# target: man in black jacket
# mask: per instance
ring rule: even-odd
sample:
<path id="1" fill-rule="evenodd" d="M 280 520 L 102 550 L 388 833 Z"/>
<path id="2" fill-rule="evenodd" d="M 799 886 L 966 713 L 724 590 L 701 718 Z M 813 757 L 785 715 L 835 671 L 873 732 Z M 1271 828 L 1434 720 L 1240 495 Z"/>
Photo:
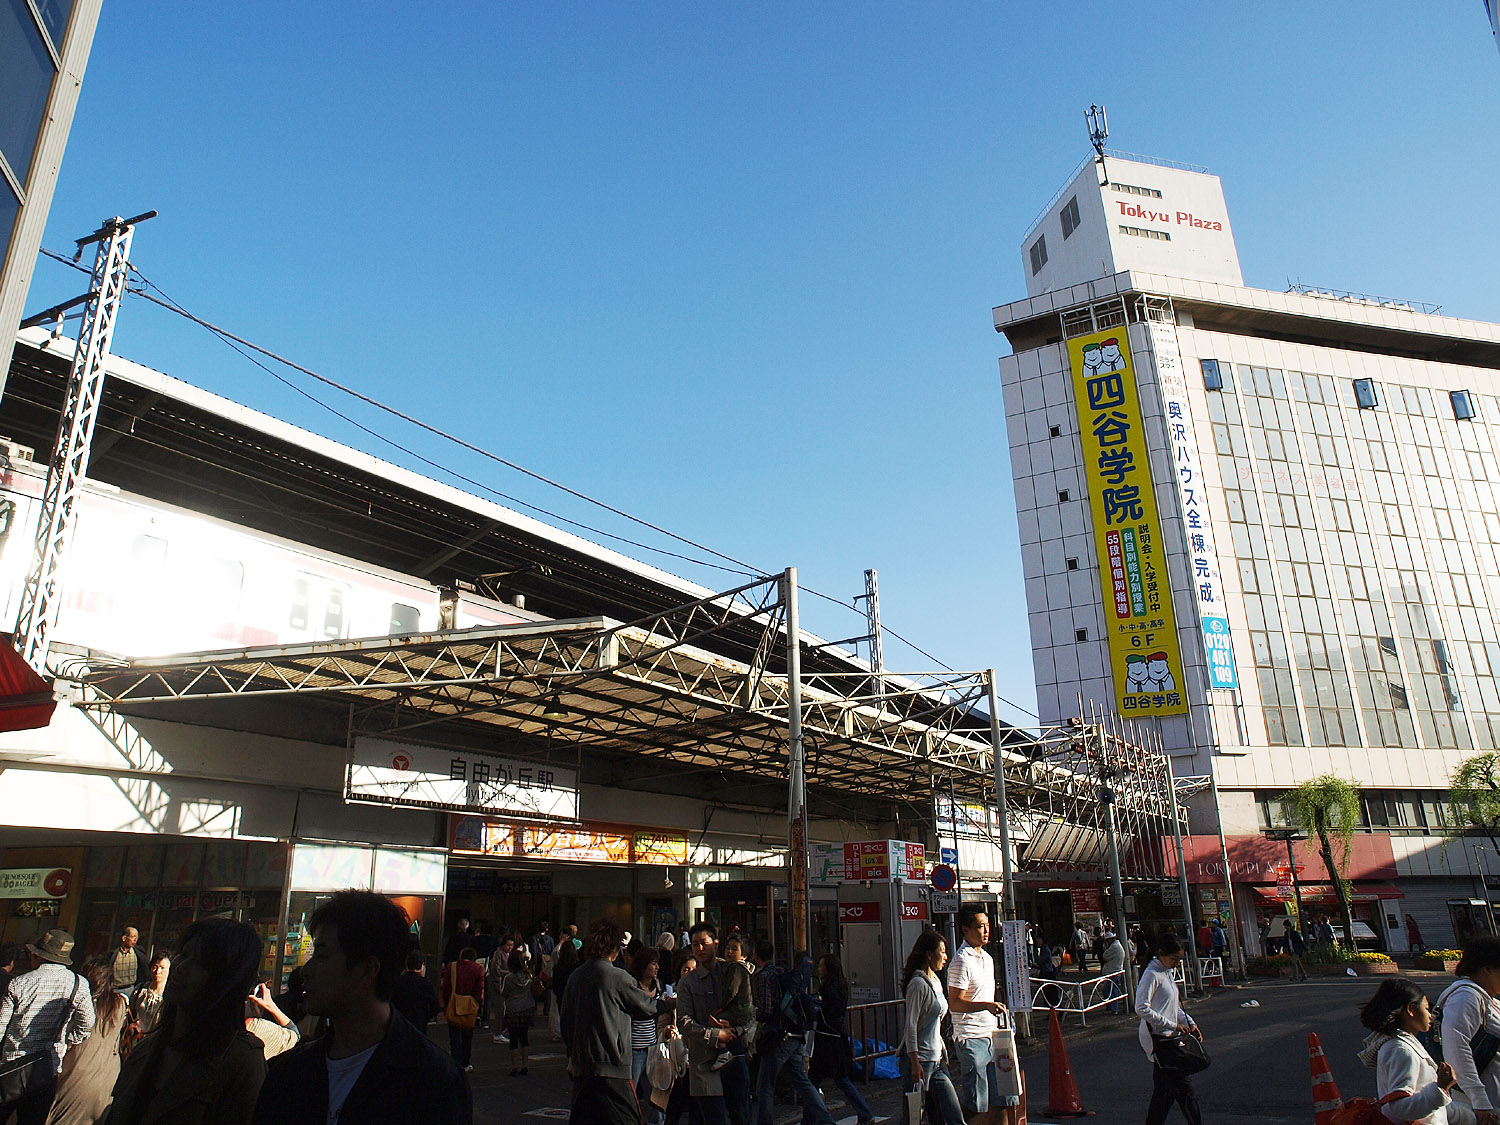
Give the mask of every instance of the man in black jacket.
<path id="1" fill-rule="evenodd" d="M 256 1125 L 322 1125 L 336 1119 L 343 1125 L 396 1122 L 424 1125 L 471 1125 L 472 1098 L 468 1080 L 453 1061 L 394 1008 L 390 1000 L 409 945 L 409 922 L 404 911 L 380 894 L 353 890 L 340 892 L 314 913 L 308 924 L 314 938 L 313 955 L 304 967 L 307 1011 L 330 1018 L 329 1034 L 273 1059 L 253 1115 Z"/>
<path id="2" fill-rule="evenodd" d="M 442 1008 L 435 985 L 427 979 L 425 958 L 419 950 L 413 949 L 407 954 L 406 969 L 396 983 L 391 999 L 392 1006 L 410 1021 L 424 1035 L 428 1023 Z"/>

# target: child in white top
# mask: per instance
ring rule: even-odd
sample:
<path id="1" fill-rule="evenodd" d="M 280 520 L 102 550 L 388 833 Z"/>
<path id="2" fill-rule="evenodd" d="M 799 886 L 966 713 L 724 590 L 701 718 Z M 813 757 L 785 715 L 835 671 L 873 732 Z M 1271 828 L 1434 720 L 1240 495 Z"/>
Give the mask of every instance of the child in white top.
<path id="1" fill-rule="evenodd" d="M 1372 998 L 1361 1011 L 1360 1020 L 1371 1031 L 1358 1055 L 1363 1064 L 1376 1070 L 1378 1099 L 1404 1093 L 1381 1105 L 1381 1113 L 1392 1122 L 1422 1122 L 1426 1125 L 1468 1125 L 1476 1119 L 1467 1107 L 1451 1102 L 1450 1092 L 1457 1078 L 1450 1064 L 1434 1062 L 1418 1037 L 1431 1029 L 1432 1017 L 1428 999 L 1412 981 L 1402 976 L 1383 981 Z"/>

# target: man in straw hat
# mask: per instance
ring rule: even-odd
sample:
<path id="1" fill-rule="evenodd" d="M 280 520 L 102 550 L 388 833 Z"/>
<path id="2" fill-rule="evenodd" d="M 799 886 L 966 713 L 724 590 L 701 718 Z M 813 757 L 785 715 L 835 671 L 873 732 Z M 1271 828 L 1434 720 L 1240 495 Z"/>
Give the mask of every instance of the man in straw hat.
<path id="1" fill-rule="evenodd" d="M 63 929 L 52 929 L 39 944 L 27 944 L 33 970 L 13 978 L 0 1002 L 0 1100 L 0 1121 L 14 1111 L 18 1125 L 43 1125 L 51 1105 L 62 1060 L 67 1051 L 87 1038 L 96 1020 L 89 986 L 68 967 L 74 943 L 73 936 Z"/>

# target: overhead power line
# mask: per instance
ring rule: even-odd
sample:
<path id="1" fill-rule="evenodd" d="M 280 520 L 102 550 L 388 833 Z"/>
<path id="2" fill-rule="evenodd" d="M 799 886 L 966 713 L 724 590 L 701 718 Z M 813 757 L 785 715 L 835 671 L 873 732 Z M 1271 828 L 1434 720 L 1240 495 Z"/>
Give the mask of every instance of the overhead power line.
<path id="1" fill-rule="evenodd" d="M 274 379 L 351 426 L 438 471 L 512 503 L 593 534 L 643 550 L 745 577 L 767 576 L 768 571 L 640 517 L 465 440 L 227 330 L 190 312 L 134 267 L 130 267 L 143 285 L 155 290 L 160 296 L 132 287 L 129 292 L 201 326 Z M 684 545 L 723 561 L 715 562 L 639 542 L 569 518 L 503 492 L 432 459 L 345 414 L 267 366 L 244 349 L 255 352 L 425 432 Z M 882 631 L 946 671 L 955 671 L 953 667 L 896 631 L 885 626 Z M 851 612 L 859 612 L 851 603 L 808 586 L 801 587 L 805 592 Z M 69 258 L 41 247 L 41 252 L 54 260 L 85 273 L 89 272 Z M 999 700 L 1033 718 L 1039 718 L 1035 712 L 1002 696 Z"/>

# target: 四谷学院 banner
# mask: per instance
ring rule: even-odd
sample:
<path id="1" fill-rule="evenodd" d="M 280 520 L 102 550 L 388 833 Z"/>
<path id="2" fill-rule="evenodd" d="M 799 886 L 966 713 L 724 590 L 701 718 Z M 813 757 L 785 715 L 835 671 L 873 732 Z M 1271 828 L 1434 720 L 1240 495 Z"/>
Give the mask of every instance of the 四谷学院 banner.
<path id="1" fill-rule="evenodd" d="M 1120 712 L 1128 716 L 1185 714 L 1183 675 L 1160 523 L 1148 458 L 1148 450 L 1127 338 L 1123 327 L 1116 332 L 1101 332 L 1068 341 L 1088 492 L 1098 554 L 1109 664 Z"/>

